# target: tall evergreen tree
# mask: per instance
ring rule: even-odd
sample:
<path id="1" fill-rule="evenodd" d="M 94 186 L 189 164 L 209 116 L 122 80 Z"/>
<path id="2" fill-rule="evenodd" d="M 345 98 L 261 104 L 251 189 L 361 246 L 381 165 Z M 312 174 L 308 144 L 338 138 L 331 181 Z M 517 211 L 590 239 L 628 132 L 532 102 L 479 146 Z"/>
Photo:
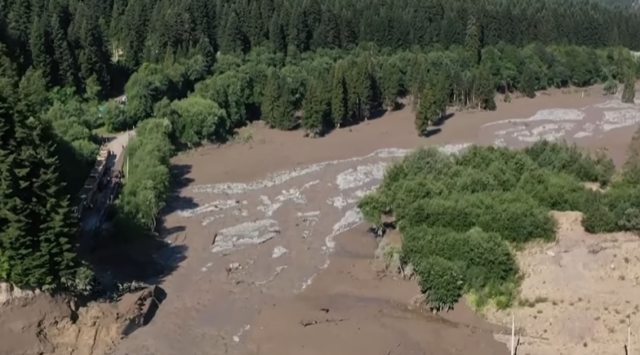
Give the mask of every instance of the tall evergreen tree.
<path id="1" fill-rule="evenodd" d="M 32 65 L 37 69 L 41 71 L 43 76 L 46 81 L 48 87 L 55 82 L 54 75 L 58 75 L 54 72 L 52 54 L 53 50 L 51 46 L 47 24 L 48 22 L 46 18 L 37 19 L 36 17 L 32 25 L 30 35 L 30 51 L 32 58 Z"/>
<path id="2" fill-rule="evenodd" d="M 436 73 L 432 73 L 430 74 L 426 84 L 429 89 L 429 94 L 433 101 L 432 105 L 437 113 L 434 119 L 438 119 L 442 117 L 446 114 L 446 111 L 449 100 L 449 91 L 447 87 L 447 81 L 445 75 L 441 71 Z"/>
<path id="3" fill-rule="evenodd" d="M 51 29 L 53 44 L 55 64 L 57 69 L 56 84 L 60 86 L 66 86 L 75 87 L 77 83 L 76 80 L 77 75 L 75 59 L 71 50 L 69 40 L 67 36 L 67 32 L 61 17 L 57 14 L 52 18 L 51 25 Z"/>
<path id="4" fill-rule="evenodd" d="M 476 90 L 475 97 L 478 101 L 481 109 L 486 110 L 492 111 L 496 109 L 495 97 L 496 89 L 493 77 L 492 77 L 490 69 L 485 63 L 479 67 L 477 75 L 477 79 L 475 88 Z"/>
<path id="5" fill-rule="evenodd" d="M 87 22 L 83 23 L 82 29 L 83 35 L 82 42 L 83 46 L 81 62 L 81 68 L 86 81 L 93 76 L 97 81 L 102 92 L 108 92 L 110 81 L 110 66 L 111 60 L 109 52 L 97 19 L 96 17 L 89 17 Z"/>
<path id="6" fill-rule="evenodd" d="M 262 118 L 270 127 L 282 130 L 287 130 L 292 129 L 295 125 L 295 111 L 289 95 L 287 86 L 280 73 L 276 70 L 272 68 L 267 75 L 265 87 L 263 93 L 261 109 L 262 114 Z"/>
<path id="7" fill-rule="evenodd" d="M 286 35 L 282 24 L 281 24 L 279 16 L 275 13 L 270 22 L 269 27 L 269 38 L 272 46 L 275 51 L 279 53 L 286 53 L 287 48 Z"/>
<path id="8" fill-rule="evenodd" d="M 470 16 L 467 22 L 466 34 L 465 43 L 465 47 L 472 59 L 475 64 L 479 63 L 480 59 L 481 49 L 481 45 L 480 28 L 474 16 Z"/>
<path id="9" fill-rule="evenodd" d="M 232 9 L 228 18 L 221 37 L 220 40 L 221 50 L 225 53 L 231 53 L 236 52 L 243 53 L 249 50 L 246 36 L 239 21 L 239 18 L 235 11 Z"/>
<path id="10" fill-rule="evenodd" d="M 334 125 L 338 128 L 346 121 L 348 113 L 348 100 L 347 85 L 345 77 L 345 66 L 343 61 L 338 61 L 334 66 L 332 78 L 331 97 L 331 114 Z"/>
<path id="11" fill-rule="evenodd" d="M 349 105 L 353 113 L 356 120 L 365 120 L 369 118 L 372 112 L 374 96 L 372 84 L 372 75 L 370 71 L 368 59 L 364 57 L 360 57 L 355 62 L 355 67 L 350 71 L 348 88 L 349 100 Z"/>
<path id="12" fill-rule="evenodd" d="M 535 91 L 536 91 L 537 82 L 534 69 L 530 65 L 526 65 L 523 71 L 521 80 L 520 85 L 520 90 L 526 97 L 530 98 L 534 98 L 536 95 Z"/>
<path id="13" fill-rule="evenodd" d="M 415 119 L 415 126 L 419 136 L 426 134 L 428 128 L 441 114 L 441 108 L 438 107 L 438 103 L 437 94 L 432 91 L 432 88 L 426 87 L 420 95 L 418 106 Z"/>
<path id="14" fill-rule="evenodd" d="M 396 99 L 399 95 L 401 82 L 401 74 L 400 69 L 397 63 L 391 61 L 387 61 L 382 65 L 381 76 L 381 89 L 383 98 L 384 106 L 390 110 L 394 108 L 396 103 Z"/>
<path id="15" fill-rule="evenodd" d="M 303 104 L 303 110 L 304 112 L 301 123 L 303 129 L 311 136 L 318 136 L 322 135 L 325 124 L 326 115 L 328 110 L 327 103 L 324 96 L 324 86 L 320 79 L 312 78 L 308 83 L 307 90 Z"/>

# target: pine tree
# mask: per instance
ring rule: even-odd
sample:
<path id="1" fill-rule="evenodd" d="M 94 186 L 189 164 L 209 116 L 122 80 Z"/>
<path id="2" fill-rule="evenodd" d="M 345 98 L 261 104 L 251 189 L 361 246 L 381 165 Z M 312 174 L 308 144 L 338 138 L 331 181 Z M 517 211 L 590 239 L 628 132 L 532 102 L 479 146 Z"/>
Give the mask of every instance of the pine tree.
<path id="1" fill-rule="evenodd" d="M 122 23 L 123 48 L 125 63 L 130 69 L 136 69 L 143 62 L 144 58 L 145 44 L 147 37 L 150 10 L 147 5 L 146 1 L 129 2 L 125 10 Z M 114 35 L 117 35 L 118 29 L 114 29 Z"/>
<path id="2" fill-rule="evenodd" d="M 260 8 L 260 3 L 256 1 L 250 5 L 249 18 L 247 24 L 248 26 L 247 30 L 247 34 L 253 46 L 257 46 L 261 44 L 264 38 L 262 36 L 262 20 Z"/>
<path id="3" fill-rule="evenodd" d="M 18 91 L 21 99 L 18 105 L 18 111 L 28 117 L 35 117 L 43 112 L 49 103 L 49 99 L 46 82 L 41 71 L 30 68 L 25 74 L 20 81 Z"/>
<path id="4" fill-rule="evenodd" d="M 286 35 L 283 27 L 277 14 L 274 14 L 269 25 L 269 38 L 274 51 L 278 53 L 286 53 L 287 48 Z"/>
<path id="5" fill-rule="evenodd" d="M 434 108 L 438 113 L 436 118 L 441 118 L 446 114 L 446 110 L 448 105 L 449 97 L 449 91 L 450 91 L 447 87 L 447 81 L 445 76 L 443 72 L 439 71 L 440 72 L 432 72 L 429 76 L 427 83 L 427 87 L 429 88 L 429 92 L 433 99 L 433 104 Z"/>
<path id="6" fill-rule="evenodd" d="M 387 61 L 382 65 L 381 76 L 381 89 L 383 98 L 384 106 L 389 110 L 395 109 L 396 101 L 397 97 L 400 90 L 401 82 L 401 74 L 400 69 L 396 63 L 391 61 Z"/>
<path id="7" fill-rule="evenodd" d="M 320 79 L 311 78 L 307 85 L 307 90 L 303 104 L 303 109 L 304 113 L 302 119 L 301 124 L 306 133 L 313 137 L 322 135 L 328 107 L 324 97 L 324 86 Z"/>
<path id="8" fill-rule="evenodd" d="M 282 130 L 291 130 L 296 126 L 297 122 L 296 112 L 295 107 L 292 100 L 290 96 L 289 89 L 285 81 L 281 80 L 279 87 L 280 94 L 279 95 L 280 99 L 277 101 L 276 112 L 276 128 Z"/>
<path id="9" fill-rule="evenodd" d="M 374 95 L 372 89 L 372 76 L 369 68 L 369 64 L 366 57 L 361 57 L 356 60 L 355 67 L 350 72 L 351 75 L 349 77 L 351 82 L 348 86 L 349 100 L 349 105 L 353 110 L 356 120 L 368 119 L 372 113 Z"/>
<path id="10" fill-rule="evenodd" d="M 13 280 L 14 269 L 20 257 L 21 250 L 27 248 L 19 245 L 27 241 L 27 237 L 23 232 L 28 222 L 24 216 L 19 215 L 21 202 L 16 196 L 12 185 L 15 185 L 12 171 L 13 149 L 15 148 L 13 122 L 13 108 L 9 98 L 5 94 L 9 92 L 4 79 L 0 84 L 0 201 L 3 207 L 0 211 L 0 254 L 0 281 L 8 281 Z"/>
<path id="11" fill-rule="evenodd" d="M 0 231 L 0 279 L 21 286 L 28 286 L 49 289 L 60 285 L 63 280 L 73 279 L 75 256 L 72 243 L 72 223 L 67 205 L 67 199 L 61 191 L 63 184 L 58 177 L 58 163 L 53 151 L 54 135 L 44 126 L 34 119 L 26 119 L 13 110 L 5 89 L 0 88 L 0 158 L 0 200 L 3 204 L 0 214 L 0 223 L 3 227 Z"/>
<path id="12" fill-rule="evenodd" d="M 41 71 L 48 87 L 54 83 L 53 72 L 53 62 L 51 56 L 53 50 L 51 47 L 47 29 L 47 22 L 46 18 L 38 19 L 36 18 L 32 26 L 30 34 L 30 51 L 31 53 L 33 66 L 37 69 Z"/>
<path id="13" fill-rule="evenodd" d="M 345 123 L 348 111 L 347 100 L 348 100 L 347 85 L 344 74 L 345 72 L 344 62 L 339 61 L 334 65 L 332 78 L 331 97 L 331 114 L 333 122 L 336 128 L 339 128 L 341 124 Z"/>
<path id="14" fill-rule="evenodd" d="M 67 86 L 76 87 L 76 67 L 75 59 L 71 51 L 70 44 L 68 40 L 66 30 L 63 26 L 61 18 L 57 15 L 52 18 L 51 29 L 54 52 L 55 63 L 57 68 L 57 72 L 55 76 L 57 80 L 56 84 L 60 86 Z"/>
<path id="15" fill-rule="evenodd" d="M 33 7 L 30 0 L 16 0 L 13 4 L 11 11 L 9 13 L 9 26 L 16 36 L 17 40 L 17 48 L 14 49 L 17 54 L 17 56 L 20 60 L 22 66 L 27 67 L 31 64 L 31 58 L 29 46 L 29 35 L 31 26 L 33 19 Z"/>
<path id="16" fill-rule="evenodd" d="M 85 81 L 91 77 L 95 77 L 99 84 L 102 92 L 108 92 L 110 81 L 110 74 L 109 72 L 111 59 L 108 49 L 98 22 L 98 18 L 94 17 L 89 17 L 87 21 L 83 25 L 83 46 L 81 66 Z"/>
<path id="17" fill-rule="evenodd" d="M 288 32 L 289 36 L 287 42 L 292 45 L 300 52 L 305 52 L 310 48 L 310 44 L 311 34 L 309 30 L 309 25 L 307 21 L 306 14 L 303 10 L 296 9 L 295 11 L 289 19 L 290 20 L 288 28 Z"/>
<path id="18" fill-rule="evenodd" d="M 480 62 L 481 47 L 480 36 L 480 28 L 474 16 L 470 16 L 467 22 L 466 34 L 465 43 L 465 47 L 472 59 L 475 65 Z"/>
<path id="19" fill-rule="evenodd" d="M 492 111 L 496 109 L 495 96 L 496 89 L 493 78 L 491 74 L 491 71 L 488 65 L 484 64 L 479 67 L 477 75 L 475 90 L 475 97 L 478 101 L 481 109 L 486 110 Z"/>
<path id="20" fill-rule="evenodd" d="M 441 114 L 441 108 L 438 107 L 437 97 L 430 87 L 426 87 L 423 91 L 420 96 L 415 119 L 415 126 L 419 136 L 421 136 L 426 133 L 428 128 Z"/>
<path id="21" fill-rule="evenodd" d="M 275 128 L 277 117 L 276 118 L 278 102 L 280 101 L 279 93 L 279 73 L 273 68 L 268 71 L 265 86 L 263 92 L 261 103 L 261 118 L 270 128 Z"/>
<path id="22" fill-rule="evenodd" d="M 290 98 L 287 86 L 280 74 L 276 69 L 271 68 L 268 72 L 265 87 L 263 93 L 261 109 L 262 115 L 262 119 L 269 127 L 284 130 L 292 129 L 295 125 L 295 110 Z"/>
<path id="23" fill-rule="evenodd" d="M 537 86 L 537 81 L 535 75 L 534 69 L 530 65 L 526 65 L 523 71 L 522 77 L 519 89 L 519 91 L 529 98 L 534 98 L 536 95 L 535 91 Z"/>
<path id="24" fill-rule="evenodd" d="M 243 31 L 238 16 L 234 10 L 232 9 L 229 17 L 226 22 L 221 39 L 220 38 L 221 51 L 225 53 L 245 53 L 249 49 L 247 43 L 246 36 Z"/>

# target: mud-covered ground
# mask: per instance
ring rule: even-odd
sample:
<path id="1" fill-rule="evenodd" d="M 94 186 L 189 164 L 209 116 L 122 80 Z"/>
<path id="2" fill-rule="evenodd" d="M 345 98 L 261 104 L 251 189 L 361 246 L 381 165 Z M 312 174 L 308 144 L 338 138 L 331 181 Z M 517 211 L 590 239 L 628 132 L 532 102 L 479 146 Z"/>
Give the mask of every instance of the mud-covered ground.
<path id="1" fill-rule="evenodd" d="M 355 207 L 356 200 L 379 183 L 383 175 L 385 165 L 419 145 L 434 144 L 447 151 L 456 151 L 471 143 L 505 145 L 519 147 L 539 139 L 566 139 L 591 148 L 606 147 L 618 163 L 622 161 L 627 144 L 640 117 L 640 110 L 594 91 L 585 95 L 554 92 L 532 100 L 520 99 L 500 104 L 496 112 L 457 112 L 428 138 L 418 138 L 413 129 L 413 116 L 408 109 L 388 114 L 379 119 L 334 132 L 322 139 L 304 139 L 299 132 L 278 132 L 250 126 L 242 135 L 248 143 L 206 149 L 178 158 L 175 162 L 190 184 L 175 197 L 167 223 L 169 240 L 189 246 L 188 257 L 164 285 L 170 295 L 152 324 L 136 333 L 120 347 L 120 353 L 178 354 L 186 348 L 193 354 L 204 354 L 218 349 L 231 353 L 273 354 L 292 351 L 309 354 L 323 353 L 328 348 L 338 354 L 368 351 L 390 353 L 457 352 L 468 349 L 491 352 L 506 351 L 505 346 L 485 336 L 496 329 L 478 319 L 464 305 L 444 318 L 422 315 L 406 308 L 417 291 L 413 282 L 379 277 L 368 264 L 376 247 L 373 238 L 364 232 L 364 226 L 352 229 L 361 222 L 361 215 Z M 313 326 L 304 326 L 306 317 L 312 319 Z M 335 263 L 325 269 L 331 259 Z"/>

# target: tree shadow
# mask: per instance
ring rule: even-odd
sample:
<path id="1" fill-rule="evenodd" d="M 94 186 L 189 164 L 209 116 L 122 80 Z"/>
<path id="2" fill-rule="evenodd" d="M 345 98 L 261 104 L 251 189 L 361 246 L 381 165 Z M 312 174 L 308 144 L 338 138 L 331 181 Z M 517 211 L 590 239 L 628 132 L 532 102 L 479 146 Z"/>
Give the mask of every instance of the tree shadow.
<path id="1" fill-rule="evenodd" d="M 158 230 L 160 230 L 159 237 L 164 240 L 169 240 L 175 235 L 186 231 L 186 227 L 181 225 L 171 227 L 167 228 L 164 226 L 164 222 L 163 220 L 159 226 L 158 225 Z"/>
<path id="2" fill-rule="evenodd" d="M 172 164 L 170 168 L 170 172 L 172 180 L 171 190 L 180 190 L 184 188 L 193 183 L 194 179 L 188 177 L 192 170 L 192 165 L 188 164 Z"/>
<path id="3" fill-rule="evenodd" d="M 101 134 L 98 134 L 98 144 L 106 144 L 110 143 L 116 139 L 117 138 L 117 134 L 105 133 Z"/>
<path id="4" fill-rule="evenodd" d="M 432 126 L 439 127 L 445 124 L 446 122 L 447 121 L 455 115 L 455 113 L 451 112 L 450 112 L 437 119 L 432 125 Z"/>
<path id="5" fill-rule="evenodd" d="M 167 207 L 158 215 L 159 224 L 156 228 L 160 235 L 149 232 L 147 228 L 138 224 L 135 220 L 129 220 L 126 215 L 116 216 L 114 220 L 104 224 L 105 230 L 99 230 L 91 235 L 84 235 L 84 240 L 90 238 L 91 242 L 84 247 L 79 246 L 79 258 L 91 265 L 94 272 L 94 287 L 97 291 L 90 297 L 97 298 L 111 297 L 121 292 L 120 285 L 125 285 L 142 282 L 153 285 L 160 285 L 165 278 L 176 270 L 181 262 L 185 260 L 188 247 L 180 244 L 179 240 L 170 241 L 172 236 L 187 231 L 185 226 L 164 227 L 162 216 L 183 208 L 189 209 L 198 207 L 194 200 L 188 197 L 180 196 L 180 191 L 194 181 L 187 176 L 191 171 L 191 165 L 177 164 L 171 167 L 172 195 L 168 197 Z"/>
<path id="6" fill-rule="evenodd" d="M 436 135 L 440 133 L 441 133 L 442 129 L 439 127 L 435 127 L 437 128 L 431 128 L 426 130 L 422 132 L 420 136 L 426 138 L 428 138 Z"/>
<path id="7" fill-rule="evenodd" d="M 403 110 L 406 106 L 407 105 L 403 102 L 398 101 L 394 102 L 393 108 L 387 112 L 391 112 Z"/>
<path id="8" fill-rule="evenodd" d="M 181 195 L 181 191 L 195 181 L 193 178 L 188 177 L 192 169 L 192 165 L 186 164 L 173 164 L 170 171 L 172 183 L 166 205 L 160 212 L 160 216 L 166 216 L 176 211 L 196 208 L 199 206 L 193 198 Z"/>
<path id="9" fill-rule="evenodd" d="M 92 295 L 93 299 L 99 299 L 122 292 L 121 285 L 129 285 L 141 282 L 152 285 L 160 285 L 166 277 L 172 274 L 186 258 L 186 252 L 189 248 L 185 245 L 174 245 L 160 239 L 149 236 L 141 236 L 132 240 L 122 240 L 118 238 L 104 237 L 98 239 L 89 253 L 82 253 L 81 258 L 92 266 L 94 273 L 94 287 L 96 292 Z"/>
<path id="10" fill-rule="evenodd" d="M 372 110 L 370 117 L 367 120 L 369 121 L 378 119 L 385 115 L 388 111 L 386 109 L 382 108 L 379 108 Z"/>

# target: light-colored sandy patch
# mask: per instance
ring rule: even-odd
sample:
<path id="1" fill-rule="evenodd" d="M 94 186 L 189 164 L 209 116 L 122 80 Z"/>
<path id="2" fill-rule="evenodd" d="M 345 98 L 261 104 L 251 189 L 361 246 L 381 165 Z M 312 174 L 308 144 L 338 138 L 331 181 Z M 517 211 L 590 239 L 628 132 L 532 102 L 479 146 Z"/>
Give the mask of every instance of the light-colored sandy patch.
<path id="1" fill-rule="evenodd" d="M 521 300 L 514 310 L 518 332 L 523 337 L 518 352 L 522 354 L 549 355 L 554 354 L 622 354 L 627 338 L 627 317 L 631 317 L 637 333 L 640 305 L 638 281 L 640 277 L 640 242 L 637 236 L 626 233 L 594 235 L 585 232 L 580 223 L 582 216 L 579 212 L 555 212 L 558 223 L 557 243 L 532 245 L 516 255 L 525 277 L 522 285 Z M 506 325 L 511 323 L 511 312 L 496 312 L 490 311 L 486 314 L 490 320 Z"/>

